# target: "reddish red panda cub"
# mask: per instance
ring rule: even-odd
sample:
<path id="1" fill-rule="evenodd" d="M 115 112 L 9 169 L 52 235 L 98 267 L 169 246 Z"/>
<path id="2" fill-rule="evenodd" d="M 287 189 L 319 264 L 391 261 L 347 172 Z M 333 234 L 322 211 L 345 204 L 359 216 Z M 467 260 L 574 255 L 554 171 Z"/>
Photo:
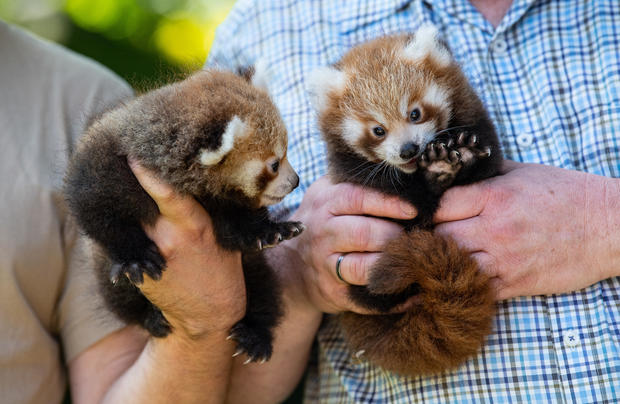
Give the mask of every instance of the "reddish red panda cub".
<path id="1" fill-rule="evenodd" d="M 352 48 L 335 66 L 318 69 L 309 77 L 309 88 L 317 109 L 320 129 L 327 144 L 329 173 L 334 181 L 356 183 L 405 198 L 418 208 L 418 218 L 404 223 L 406 233 L 387 244 L 383 256 L 371 271 L 368 287 L 349 286 L 350 299 L 363 306 L 385 312 L 415 295 L 414 304 L 406 313 L 365 316 L 347 312 L 341 316 L 345 337 L 352 350 L 370 361 L 395 372 L 411 375 L 435 373 L 456 366 L 477 352 L 490 330 L 494 304 L 487 281 L 467 252 L 457 247 L 453 241 L 432 233 L 432 219 L 442 194 L 451 185 L 470 183 L 497 174 L 502 158 L 497 136 L 485 109 L 445 45 L 437 39 L 437 29 L 426 24 L 412 36 L 404 35 L 383 37 Z"/>
<path id="2" fill-rule="evenodd" d="M 245 78 L 229 72 L 212 70 L 198 72 L 184 80 L 147 93 L 107 113 L 89 127 L 75 153 L 65 178 L 65 194 L 71 211 L 81 228 L 102 248 L 104 255 L 96 267 L 100 288 L 108 307 L 126 322 L 140 324 L 156 337 L 164 337 L 173 330 L 160 310 L 142 295 L 135 284 L 142 283 L 144 273 L 157 281 L 165 268 L 165 260 L 143 230 L 143 225 L 153 225 L 159 214 L 157 205 L 140 186 L 127 164 L 127 156 L 132 156 L 181 193 L 193 196 L 210 214 L 217 243 L 225 249 L 242 251 L 247 300 L 246 316 L 231 329 L 231 336 L 238 344 L 238 353 L 245 352 L 252 361 L 268 360 L 272 351 L 272 332 L 282 314 L 277 278 L 259 251 L 263 248 L 298 235 L 304 228 L 299 222 L 275 222 L 270 219 L 266 206 L 277 203 L 298 185 L 299 179 L 287 160 L 287 132 L 278 112 L 266 91 L 253 85 Z M 262 82 L 261 72 L 256 72 L 252 82 Z"/>

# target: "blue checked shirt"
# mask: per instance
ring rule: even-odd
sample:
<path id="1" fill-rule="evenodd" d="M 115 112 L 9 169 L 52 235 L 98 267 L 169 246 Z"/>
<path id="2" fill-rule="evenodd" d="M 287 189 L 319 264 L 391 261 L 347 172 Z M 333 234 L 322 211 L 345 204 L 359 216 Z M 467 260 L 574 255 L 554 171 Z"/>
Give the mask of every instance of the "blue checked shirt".
<path id="1" fill-rule="evenodd" d="M 276 209 L 283 216 L 297 208 L 307 187 L 326 171 L 325 152 L 306 91 L 305 78 L 314 68 L 336 62 L 351 46 L 381 35 L 413 31 L 424 22 L 433 21 L 484 102 L 498 130 L 506 156 L 516 161 L 540 163 L 612 177 L 620 177 L 620 0 L 516 0 L 495 30 L 467 0 L 408 1 L 404 0 L 362 1 L 240 0 L 218 32 L 208 64 L 232 68 L 253 64 L 259 58 L 265 59 L 270 67 L 269 88 L 289 130 L 289 160 L 301 176 L 301 186 Z M 574 293 L 518 298 L 500 302 L 493 330 L 481 352 L 458 369 L 429 377 L 403 378 L 351 357 L 336 322 L 328 319 L 319 331 L 317 355 L 306 382 L 306 401 L 336 403 L 362 402 L 495 403 L 613 403 L 620 401 L 620 278 L 611 278 Z"/>

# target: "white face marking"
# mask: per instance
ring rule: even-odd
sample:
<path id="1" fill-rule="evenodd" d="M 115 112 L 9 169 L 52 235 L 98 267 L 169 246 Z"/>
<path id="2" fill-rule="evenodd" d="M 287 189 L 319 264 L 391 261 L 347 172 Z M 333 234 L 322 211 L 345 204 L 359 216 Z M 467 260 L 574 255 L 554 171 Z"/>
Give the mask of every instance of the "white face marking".
<path id="1" fill-rule="evenodd" d="M 428 86 L 425 90 L 423 100 L 426 104 L 431 105 L 437 107 L 442 110 L 449 110 L 450 106 L 449 102 L 448 91 L 436 83 L 432 82 Z"/>
<path id="2" fill-rule="evenodd" d="M 278 159 L 282 159 L 284 156 L 286 151 L 284 143 L 279 143 L 279 144 L 275 146 L 274 152 L 276 156 Z"/>
<path id="3" fill-rule="evenodd" d="M 357 149 L 356 145 L 363 135 L 364 136 L 366 130 L 364 124 L 356 119 L 348 117 L 343 120 L 341 129 L 343 136 L 344 140 L 351 146 L 355 149 Z"/>
<path id="4" fill-rule="evenodd" d="M 341 92 L 344 90 L 347 81 L 346 74 L 334 68 L 325 66 L 312 71 L 307 78 L 307 89 L 312 103 L 316 110 L 320 112 L 327 106 L 328 96 L 329 92 Z"/>
<path id="5" fill-rule="evenodd" d="M 408 143 L 412 142 L 420 147 L 420 151 L 424 149 L 427 143 L 431 141 L 435 135 L 436 128 L 434 122 L 426 122 L 419 124 L 409 124 L 398 130 L 391 131 L 383 142 L 379 145 L 375 151 L 379 157 L 395 167 L 408 162 L 400 157 L 400 153 L 403 146 Z"/>
<path id="6" fill-rule="evenodd" d="M 267 62 L 263 59 L 259 59 L 254 66 L 254 73 L 251 80 L 252 84 L 256 87 L 268 92 L 268 86 L 269 80 L 271 75 L 269 74 Z"/>
<path id="7" fill-rule="evenodd" d="M 433 24 L 423 24 L 416 32 L 412 41 L 408 43 L 402 52 L 402 56 L 407 59 L 414 62 L 418 62 L 429 56 L 438 64 L 443 67 L 448 66 L 451 61 L 451 57 L 449 53 L 437 40 L 438 30 Z"/>
<path id="8" fill-rule="evenodd" d="M 378 111 L 374 110 L 368 111 L 373 118 L 373 119 L 381 125 L 386 125 L 387 120 L 383 114 Z"/>
<path id="9" fill-rule="evenodd" d="M 199 159 L 200 163 L 206 166 L 217 164 L 233 147 L 235 137 L 239 136 L 240 137 L 244 136 L 245 128 L 245 124 L 236 114 L 227 125 L 222 137 L 220 147 L 215 150 L 203 149 L 199 154 Z"/>
<path id="10" fill-rule="evenodd" d="M 252 197 L 258 194 L 259 190 L 257 188 L 255 179 L 263 170 L 264 162 L 258 159 L 254 159 L 246 162 L 240 167 L 236 171 L 231 177 L 232 183 L 238 185 L 247 196 Z"/>
<path id="11" fill-rule="evenodd" d="M 408 117 L 409 113 L 409 95 L 404 95 L 401 99 L 399 106 L 399 110 L 402 116 L 404 117 Z"/>

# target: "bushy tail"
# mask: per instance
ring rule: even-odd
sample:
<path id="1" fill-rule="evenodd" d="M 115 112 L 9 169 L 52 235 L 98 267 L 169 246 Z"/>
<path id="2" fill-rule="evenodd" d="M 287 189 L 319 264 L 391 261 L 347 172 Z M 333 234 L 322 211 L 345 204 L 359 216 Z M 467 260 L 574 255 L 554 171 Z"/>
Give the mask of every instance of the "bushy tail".
<path id="1" fill-rule="evenodd" d="M 414 229 L 389 244 L 383 256 L 372 271 L 368 288 L 371 295 L 401 294 L 408 289 L 419 291 L 412 307 L 406 313 L 364 316 L 348 312 L 341 316 L 341 322 L 348 342 L 353 352 L 363 351 L 364 358 L 391 371 L 411 376 L 436 373 L 457 366 L 478 352 L 490 330 L 495 307 L 487 277 L 479 272 L 476 262 L 452 240 L 440 237 L 427 230 Z"/>

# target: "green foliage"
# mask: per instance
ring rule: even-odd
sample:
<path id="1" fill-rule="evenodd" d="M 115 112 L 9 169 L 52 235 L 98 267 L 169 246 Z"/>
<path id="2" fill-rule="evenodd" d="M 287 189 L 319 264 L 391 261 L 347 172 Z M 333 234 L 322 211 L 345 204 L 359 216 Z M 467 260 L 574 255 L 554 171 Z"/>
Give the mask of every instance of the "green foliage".
<path id="1" fill-rule="evenodd" d="M 17 24 L 101 62 L 119 74 L 140 90 L 167 82 L 185 72 L 194 70 L 203 65 L 217 26 L 221 23 L 232 6 L 234 0 L 20 0 L 0 0 L 0 18 Z"/>

